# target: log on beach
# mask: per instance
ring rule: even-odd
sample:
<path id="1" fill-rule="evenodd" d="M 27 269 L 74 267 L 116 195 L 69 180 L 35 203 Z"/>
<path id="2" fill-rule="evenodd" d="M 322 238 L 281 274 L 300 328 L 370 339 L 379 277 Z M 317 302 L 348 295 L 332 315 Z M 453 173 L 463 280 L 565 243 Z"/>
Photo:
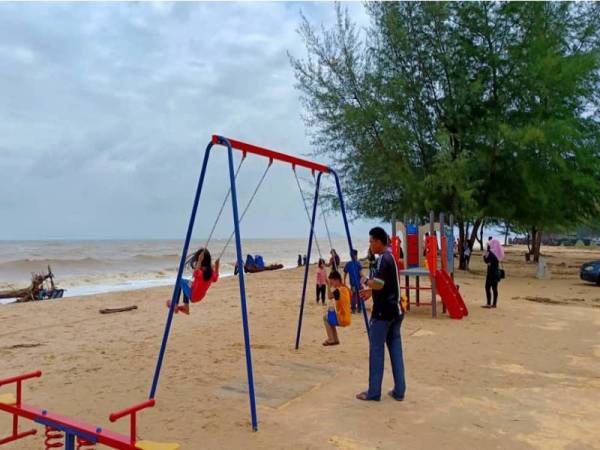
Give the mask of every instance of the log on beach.
<path id="1" fill-rule="evenodd" d="M 109 308 L 101 309 L 98 311 L 102 314 L 107 314 L 123 312 L 134 310 L 138 309 L 138 307 L 134 305 L 132 306 L 125 307 L 119 308 Z"/>

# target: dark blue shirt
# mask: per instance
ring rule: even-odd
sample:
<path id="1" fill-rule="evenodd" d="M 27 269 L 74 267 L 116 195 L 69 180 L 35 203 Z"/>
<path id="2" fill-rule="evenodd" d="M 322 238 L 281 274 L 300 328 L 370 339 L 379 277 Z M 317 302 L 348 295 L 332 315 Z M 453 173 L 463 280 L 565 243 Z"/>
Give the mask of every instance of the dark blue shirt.
<path id="1" fill-rule="evenodd" d="M 383 288 L 378 290 L 372 290 L 373 302 L 372 318 L 391 321 L 400 318 L 399 298 L 397 272 L 393 256 L 391 251 L 387 250 L 378 258 L 373 276 L 373 280 L 379 284 L 383 283 Z"/>

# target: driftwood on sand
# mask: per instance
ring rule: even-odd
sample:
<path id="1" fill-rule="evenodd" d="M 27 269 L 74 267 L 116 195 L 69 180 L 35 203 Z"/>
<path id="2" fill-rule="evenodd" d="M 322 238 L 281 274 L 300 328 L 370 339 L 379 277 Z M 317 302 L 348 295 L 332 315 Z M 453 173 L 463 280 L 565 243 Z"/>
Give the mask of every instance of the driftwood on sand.
<path id="1" fill-rule="evenodd" d="M 132 306 L 125 307 L 119 308 L 109 308 L 101 309 L 98 311 L 102 314 L 107 314 L 123 312 L 134 310 L 138 309 L 138 307 L 134 305 Z"/>
<path id="2" fill-rule="evenodd" d="M 26 288 L 0 291 L 0 299 L 5 298 L 16 298 L 18 302 L 25 302 L 39 300 L 46 298 L 51 298 L 62 297 L 63 290 L 55 288 L 54 276 L 49 265 L 47 273 L 32 273 L 32 277 L 30 286 Z M 49 290 L 44 288 L 44 284 L 48 279 L 50 282 Z"/>

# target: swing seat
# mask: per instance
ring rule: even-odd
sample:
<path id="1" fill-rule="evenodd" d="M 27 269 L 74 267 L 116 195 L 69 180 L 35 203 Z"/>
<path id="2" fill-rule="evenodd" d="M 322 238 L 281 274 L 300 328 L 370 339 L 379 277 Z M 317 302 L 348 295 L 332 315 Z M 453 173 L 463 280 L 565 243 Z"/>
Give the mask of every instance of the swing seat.
<path id="1" fill-rule="evenodd" d="M 136 448 L 143 450 L 180 450 L 180 445 L 176 443 L 163 443 L 155 442 L 147 440 L 144 440 L 136 442 Z"/>
<path id="2" fill-rule="evenodd" d="M 8 394 L 4 394 L 0 395 L 0 404 L 11 405 L 15 405 L 16 403 L 16 397 L 11 393 L 6 393 Z"/>

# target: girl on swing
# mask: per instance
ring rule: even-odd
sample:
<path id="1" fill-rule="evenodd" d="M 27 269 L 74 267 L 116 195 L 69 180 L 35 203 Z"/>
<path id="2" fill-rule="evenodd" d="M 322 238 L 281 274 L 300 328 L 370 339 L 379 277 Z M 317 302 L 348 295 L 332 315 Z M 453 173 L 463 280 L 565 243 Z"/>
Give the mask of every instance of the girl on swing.
<path id="1" fill-rule="evenodd" d="M 175 312 L 182 312 L 189 315 L 190 311 L 189 302 L 195 303 L 202 301 L 212 283 L 218 281 L 219 273 L 220 259 L 216 260 L 214 266 L 212 265 L 210 252 L 206 248 L 201 248 L 195 252 L 190 261 L 189 264 L 193 271 L 193 279 L 191 283 L 191 290 L 188 281 L 182 279 L 183 301 L 184 305 L 177 305 Z M 171 307 L 170 299 L 167 303 L 167 307 Z"/>
<path id="2" fill-rule="evenodd" d="M 340 344 L 336 326 L 345 327 L 351 324 L 351 295 L 350 290 L 347 286 L 343 284 L 341 274 L 337 271 L 333 271 L 328 275 L 327 285 L 328 299 L 334 300 L 335 306 L 330 305 L 328 312 L 324 315 L 324 323 L 328 339 L 323 342 L 322 346 L 331 346 Z"/>

